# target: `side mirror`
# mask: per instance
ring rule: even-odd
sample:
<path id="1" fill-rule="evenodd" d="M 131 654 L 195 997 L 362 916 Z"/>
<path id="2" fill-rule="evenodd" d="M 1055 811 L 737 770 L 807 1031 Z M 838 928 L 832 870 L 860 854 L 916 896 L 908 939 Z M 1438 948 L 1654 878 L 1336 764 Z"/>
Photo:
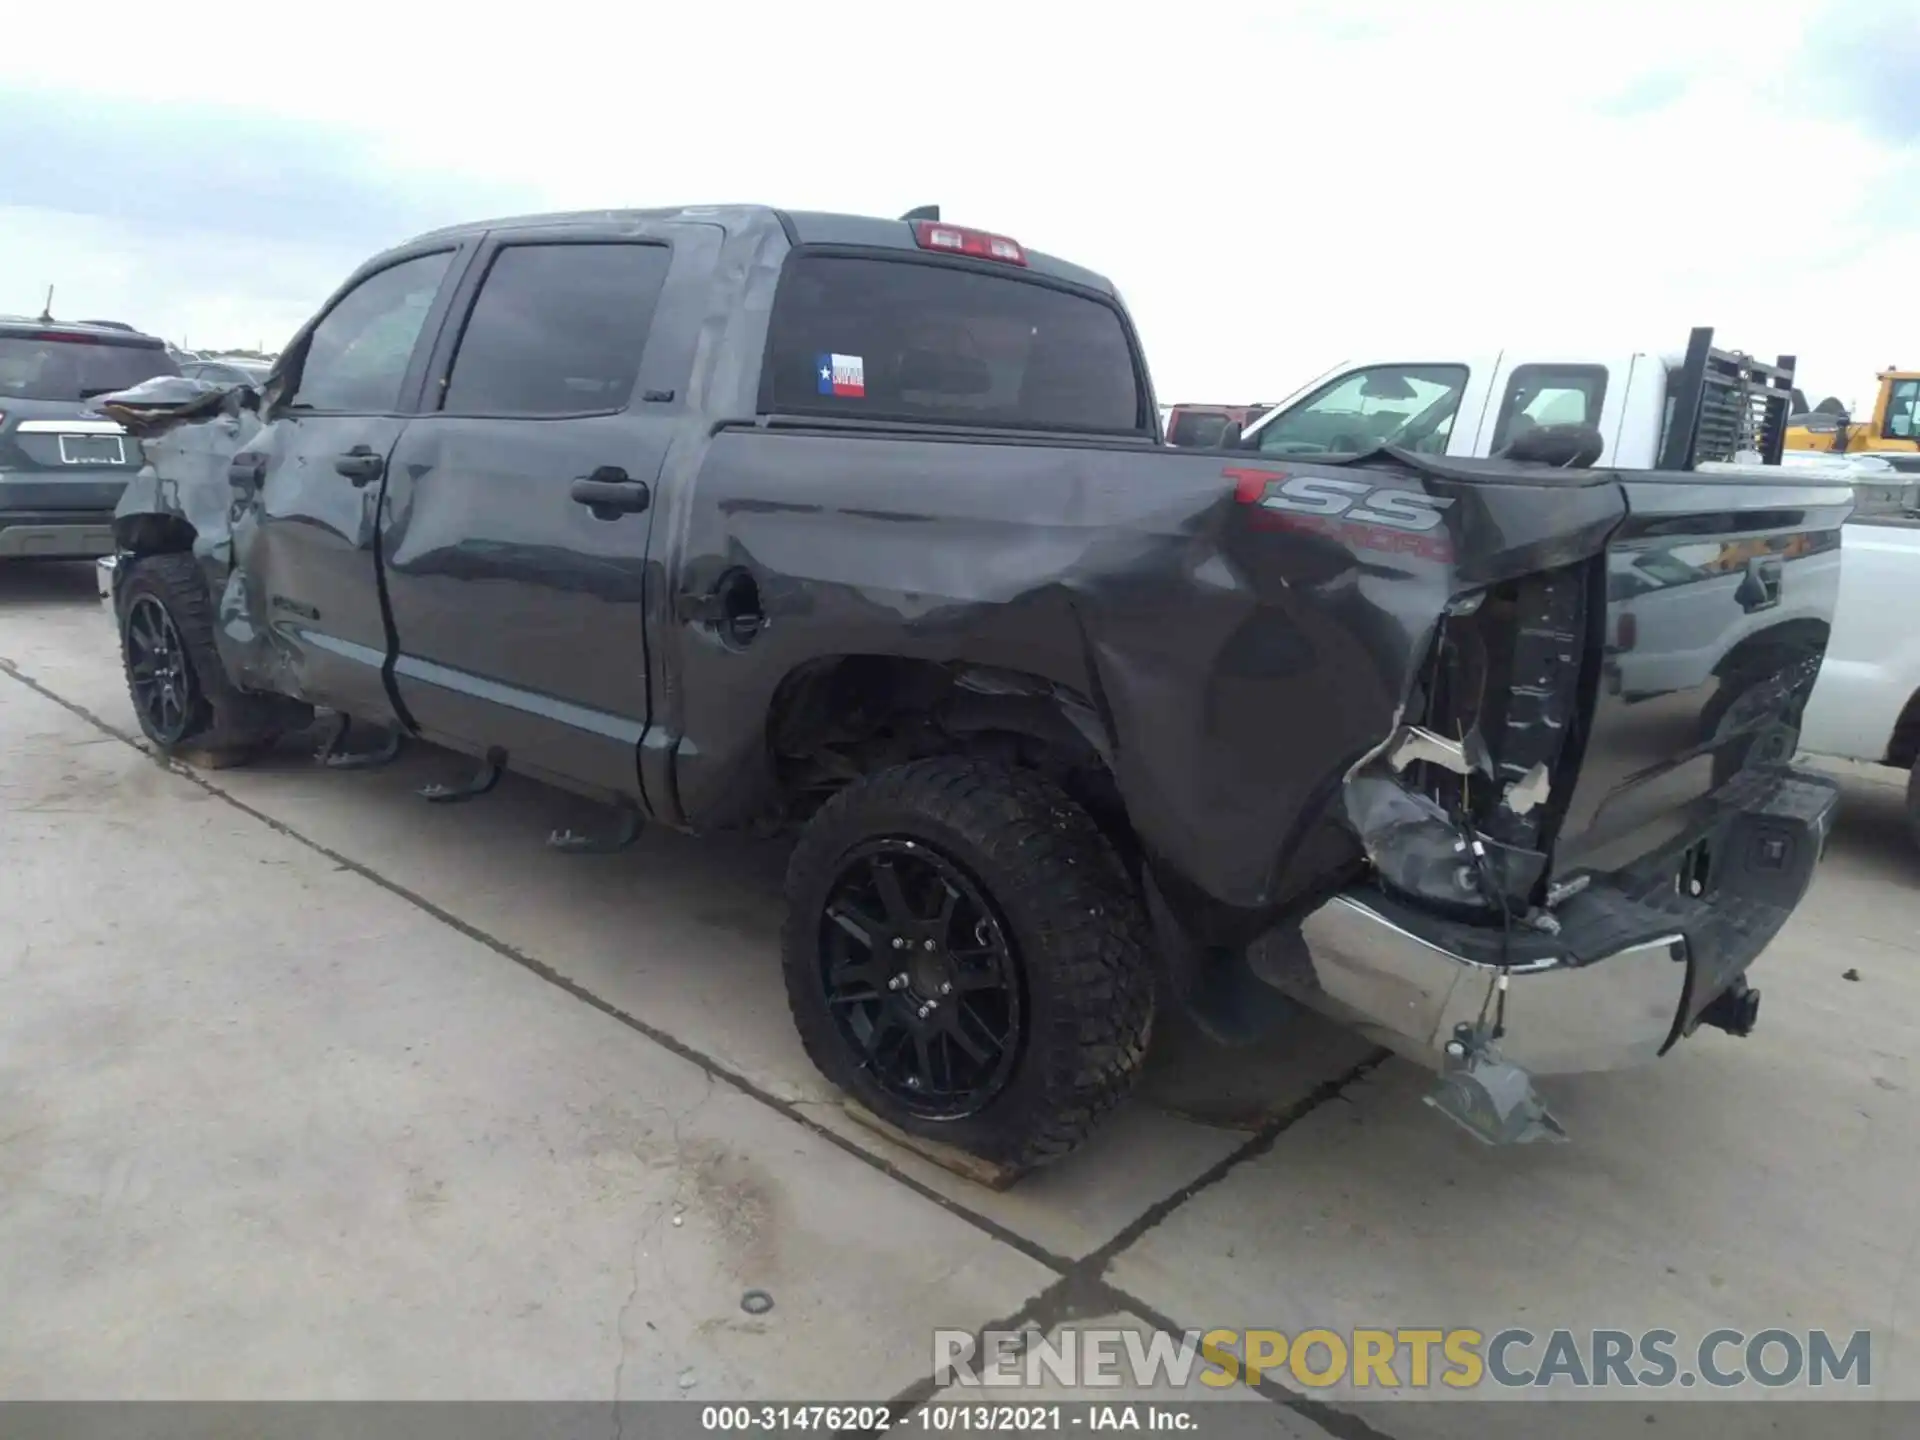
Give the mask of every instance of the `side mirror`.
<path id="1" fill-rule="evenodd" d="M 1244 436 L 1240 426 L 1228 420 L 1223 426 L 1218 446 L 1221 450 L 1237 450 L 1242 449 Z"/>

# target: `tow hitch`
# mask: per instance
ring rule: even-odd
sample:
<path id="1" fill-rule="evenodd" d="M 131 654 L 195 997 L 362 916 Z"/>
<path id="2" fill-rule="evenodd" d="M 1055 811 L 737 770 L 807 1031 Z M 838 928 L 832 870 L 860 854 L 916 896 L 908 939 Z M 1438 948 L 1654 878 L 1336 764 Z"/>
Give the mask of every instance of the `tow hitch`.
<path id="1" fill-rule="evenodd" d="M 1565 1143 L 1569 1138 L 1564 1128 L 1547 1109 L 1527 1071 L 1499 1055 L 1495 1030 L 1483 1021 L 1476 1025 L 1460 1024 L 1446 1046 L 1437 1089 L 1425 1096 L 1424 1101 L 1485 1144 Z"/>

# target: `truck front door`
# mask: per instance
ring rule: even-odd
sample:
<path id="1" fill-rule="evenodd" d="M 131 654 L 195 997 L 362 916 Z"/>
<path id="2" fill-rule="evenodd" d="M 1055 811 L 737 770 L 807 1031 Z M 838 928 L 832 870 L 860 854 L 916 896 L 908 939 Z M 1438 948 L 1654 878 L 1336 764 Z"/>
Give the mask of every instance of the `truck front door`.
<path id="1" fill-rule="evenodd" d="M 451 321 L 428 366 L 425 400 L 393 452 L 379 547 L 397 647 L 394 686 L 412 722 L 427 737 L 471 751 L 505 749 L 513 768 L 578 789 L 641 800 L 637 748 L 649 719 L 645 609 L 654 487 L 673 436 L 686 417 L 687 380 L 721 231 L 706 225 L 543 226 L 493 235 L 456 293 Z"/>
<path id="2" fill-rule="evenodd" d="M 404 427 L 436 315 L 458 248 L 452 245 L 399 258 L 346 288 L 300 339 L 288 372 L 294 388 L 276 402 L 266 426 L 228 472 L 241 500 L 257 488 L 257 526 L 249 536 L 235 529 L 235 560 L 246 575 L 250 614 L 275 637 L 276 684 L 310 702 L 383 722 L 395 717 L 383 676 L 388 647 L 376 569 L 375 536 L 387 460 Z"/>
<path id="3" fill-rule="evenodd" d="M 1253 449 L 1271 458 L 1360 453 L 1386 444 L 1433 454 L 1467 454 L 1492 376 L 1464 362 L 1445 362 L 1368 364 L 1332 376 L 1309 394 L 1267 416 L 1250 429 L 1242 448 Z"/>

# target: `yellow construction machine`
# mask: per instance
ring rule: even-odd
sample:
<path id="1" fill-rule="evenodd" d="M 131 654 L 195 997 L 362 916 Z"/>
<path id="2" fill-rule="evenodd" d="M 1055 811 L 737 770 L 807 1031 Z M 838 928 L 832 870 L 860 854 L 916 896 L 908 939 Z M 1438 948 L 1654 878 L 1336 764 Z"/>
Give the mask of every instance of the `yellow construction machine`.
<path id="1" fill-rule="evenodd" d="M 1796 390 L 1794 410 L 1785 437 L 1786 449 L 1832 453 L 1869 454 L 1885 459 L 1902 472 L 1920 474 L 1920 371 L 1889 369 L 1880 373 L 1870 421 L 1855 421 L 1845 407 L 1831 397 L 1810 410 Z"/>

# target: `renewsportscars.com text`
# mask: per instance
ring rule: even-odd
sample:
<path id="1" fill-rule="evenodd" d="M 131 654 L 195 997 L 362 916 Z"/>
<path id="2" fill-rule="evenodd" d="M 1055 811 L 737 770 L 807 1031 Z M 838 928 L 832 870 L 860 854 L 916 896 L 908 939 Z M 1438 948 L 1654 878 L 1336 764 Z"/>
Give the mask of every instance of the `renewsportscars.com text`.
<path id="1" fill-rule="evenodd" d="M 1752 1332 L 1721 1328 L 1689 1341 L 1671 1330 L 1557 1329 L 1542 1331 L 1514 1327 L 1488 1333 L 1476 1329 L 1404 1328 L 1308 1329 L 1293 1334 L 1265 1329 L 1141 1333 L 1129 1328 L 1066 1330 L 1052 1337 L 1025 1331 L 937 1331 L 934 1338 L 934 1379 L 941 1387 L 1226 1387 L 1269 1380 L 1315 1390 L 1344 1384 L 1357 1389 L 1604 1388 L 1870 1387 L 1872 1334 L 1771 1328 Z"/>

